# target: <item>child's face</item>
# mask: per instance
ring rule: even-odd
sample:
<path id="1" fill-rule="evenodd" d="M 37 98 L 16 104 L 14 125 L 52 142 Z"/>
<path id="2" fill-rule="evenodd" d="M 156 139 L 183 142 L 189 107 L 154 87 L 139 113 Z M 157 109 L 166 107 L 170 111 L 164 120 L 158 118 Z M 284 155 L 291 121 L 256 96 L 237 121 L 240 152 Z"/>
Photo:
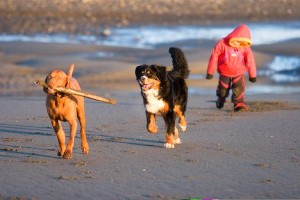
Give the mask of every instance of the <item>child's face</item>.
<path id="1" fill-rule="evenodd" d="M 240 42 L 236 40 L 235 40 L 231 43 L 233 43 L 233 46 L 238 48 L 241 47 Z"/>

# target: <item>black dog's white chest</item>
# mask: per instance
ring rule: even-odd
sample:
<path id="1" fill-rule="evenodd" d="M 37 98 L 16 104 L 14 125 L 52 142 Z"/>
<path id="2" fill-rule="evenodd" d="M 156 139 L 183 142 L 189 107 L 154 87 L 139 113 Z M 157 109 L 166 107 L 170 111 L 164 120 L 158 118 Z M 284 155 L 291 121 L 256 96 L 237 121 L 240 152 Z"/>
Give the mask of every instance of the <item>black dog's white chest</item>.
<path id="1" fill-rule="evenodd" d="M 165 102 L 161 99 L 158 98 L 158 90 L 155 90 L 151 89 L 149 90 L 144 92 L 144 96 L 147 100 L 147 103 L 145 105 L 145 109 L 150 113 L 157 114 L 157 115 L 161 114 L 161 110 L 165 107 Z"/>

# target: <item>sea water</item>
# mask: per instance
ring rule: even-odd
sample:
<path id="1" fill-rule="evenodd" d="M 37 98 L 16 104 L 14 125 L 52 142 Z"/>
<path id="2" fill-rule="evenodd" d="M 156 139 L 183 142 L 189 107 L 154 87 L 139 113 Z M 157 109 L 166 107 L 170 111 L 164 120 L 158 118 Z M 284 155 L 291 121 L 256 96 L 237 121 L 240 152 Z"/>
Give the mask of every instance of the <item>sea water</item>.
<path id="1" fill-rule="evenodd" d="M 186 26 L 182 25 L 180 26 L 141 26 L 119 27 L 115 27 L 111 28 L 111 34 L 108 36 L 94 35 L 78 35 L 62 33 L 60 34 L 41 34 L 37 33 L 33 35 L 24 35 L 4 34 L 0 35 L 0 41 L 12 41 L 33 42 L 56 43 L 64 43 L 81 44 L 79 43 L 126 47 L 152 49 L 160 44 L 192 39 L 218 40 L 230 33 L 237 25 L 201 26 Z M 270 44 L 291 39 L 300 38 L 300 21 L 295 22 L 279 23 L 252 23 L 246 24 L 250 27 L 253 45 Z"/>

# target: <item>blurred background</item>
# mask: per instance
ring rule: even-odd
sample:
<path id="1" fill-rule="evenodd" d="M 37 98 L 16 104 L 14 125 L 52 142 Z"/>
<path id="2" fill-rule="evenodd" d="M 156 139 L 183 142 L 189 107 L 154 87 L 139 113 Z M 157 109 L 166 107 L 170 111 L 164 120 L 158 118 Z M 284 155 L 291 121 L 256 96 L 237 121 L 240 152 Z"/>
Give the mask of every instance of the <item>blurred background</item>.
<path id="1" fill-rule="evenodd" d="M 48 33 L 48 34 L 65 32 L 70 33 L 95 34 L 102 34 L 105 27 L 120 27 L 136 25 L 150 25 L 148 24 L 171 25 L 189 24 L 197 25 L 222 23 L 221 24 L 239 21 L 250 21 L 254 22 L 259 21 L 275 21 L 300 20 L 300 4 L 298 0 L 198 0 L 50 0 L 0 0 L 0 33 L 17 34 Z"/>

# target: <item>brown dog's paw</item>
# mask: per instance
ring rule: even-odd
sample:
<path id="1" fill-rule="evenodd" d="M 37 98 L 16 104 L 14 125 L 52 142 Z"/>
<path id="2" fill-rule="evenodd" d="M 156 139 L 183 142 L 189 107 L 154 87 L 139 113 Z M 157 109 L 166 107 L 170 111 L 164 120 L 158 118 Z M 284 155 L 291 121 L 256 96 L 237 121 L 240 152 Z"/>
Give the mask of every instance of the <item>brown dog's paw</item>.
<path id="1" fill-rule="evenodd" d="M 70 159 L 72 157 L 72 153 L 73 152 L 66 150 L 63 155 L 62 158 L 65 159 Z"/>
<path id="2" fill-rule="evenodd" d="M 83 154 L 88 154 L 89 150 L 89 146 L 88 143 L 83 143 L 81 147 Z"/>
<path id="3" fill-rule="evenodd" d="M 63 154 L 61 151 L 58 151 L 57 154 L 60 158 Z"/>
<path id="4" fill-rule="evenodd" d="M 61 157 L 62 156 L 64 155 L 65 149 L 59 149 L 57 153 L 57 155 Z"/>

